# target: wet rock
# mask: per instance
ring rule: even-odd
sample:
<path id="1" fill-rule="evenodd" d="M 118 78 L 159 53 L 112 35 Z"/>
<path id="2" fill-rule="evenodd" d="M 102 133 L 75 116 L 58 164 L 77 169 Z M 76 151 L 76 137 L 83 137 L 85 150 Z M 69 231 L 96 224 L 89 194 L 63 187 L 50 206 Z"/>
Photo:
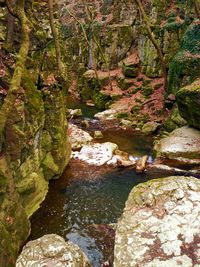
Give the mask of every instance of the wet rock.
<path id="1" fill-rule="evenodd" d="M 78 117 L 78 116 L 82 116 L 82 110 L 80 109 L 68 109 L 69 115 L 69 116 Z"/>
<path id="2" fill-rule="evenodd" d="M 124 110 L 116 109 L 109 109 L 107 110 L 106 110 L 102 112 L 100 112 L 96 114 L 95 115 L 94 117 L 102 121 L 109 120 L 114 120 L 116 119 L 116 115 L 120 112 L 118 111 L 122 112 Z"/>
<path id="3" fill-rule="evenodd" d="M 87 128 L 89 128 L 89 124 L 88 120 L 84 120 L 81 122 L 81 126 Z"/>
<path id="4" fill-rule="evenodd" d="M 21 267 L 25 266 L 27 267 L 31 266 L 40 267 L 50 266 L 59 267 L 87 267 L 91 266 L 89 263 L 87 258 L 78 246 L 69 241 L 67 242 L 61 237 L 57 235 L 53 234 L 49 234 L 42 237 L 36 240 L 28 242 L 24 247 L 21 254 L 18 259 L 16 263 L 16 267 Z"/>
<path id="5" fill-rule="evenodd" d="M 153 133 L 159 128 L 160 124 L 156 122 L 150 121 L 152 122 L 148 122 L 143 125 L 142 130 L 143 133 L 149 135 L 147 134 L 151 134 Z"/>
<path id="6" fill-rule="evenodd" d="M 94 138 L 96 139 L 103 138 L 103 135 L 101 131 L 94 131 Z"/>
<path id="7" fill-rule="evenodd" d="M 157 179 L 140 184 L 133 189 L 129 196 L 122 216 L 117 225 L 114 256 L 114 267 L 132 267 L 141 266 L 146 267 L 181 266 L 185 267 L 195 266 L 199 266 L 200 262 L 199 258 L 200 234 L 199 222 L 200 208 L 200 182 L 197 178 L 180 176 L 174 176 L 166 178 Z"/>
<path id="8" fill-rule="evenodd" d="M 148 156 L 146 155 L 144 156 L 140 159 L 137 161 L 136 166 L 136 171 L 137 173 L 141 173 L 145 170 L 148 158 Z"/>
<path id="9" fill-rule="evenodd" d="M 199 165 L 200 163 L 200 131 L 196 130 L 196 129 L 185 126 L 184 127 L 174 130 L 169 136 L 158 141 L 154 148 L 155 149 L 157 158 L 162 158 L 162 160 L 167 162 L 175 160 L 175 161 L 179 163 L 179 165 Z"/>
<path id="10" fill-rule="evenodd" d="M 115 144 L 110 142 L 107 142 L 102 144 L 97 144 L 87 145 L 83 146 L 80 152 L 74 152 L 72 153 L 72 157 L 86 162 L 92 165 L 95 165 L 100 166 L 106 163 L 110 160 L 112 159 L 114 151 L 119 147 Z"/>
<path id="11" fill-rule="evenodd" d="M 126 119 L 122 119 L 120 123 L 121 126 L 124 127 L 131 127 L 133 125 L 132 121 Z"/>
<path id="12" fill-rule="evenodd" d="M 93 139 L 90 135 L 90 134 L 85 131 L 84 131 L 76 126 L 77 125 L 69 124 L 69 140 L 71 144 L 73 150 L 74 149 L 78 149 L 82 147 L 82 146 L 90 143 Z"/>
<path id="13" fill-rule="evenodd" d="M 110 142 L 106 142 L 101 144 L 99 143 L 88 145 L 83 146 L 80 152 L 73 152 L 72 154 L 72 158 L 80 160 L 85 162 L 88 164 L 92 165 L 101 166 L 105 164 L 109 165 L 126 167 L 135 165 L 135 160 L 129 158 L 129 154 L 125 152 L 118 150 L 118 146 L 115 144 Z"/>

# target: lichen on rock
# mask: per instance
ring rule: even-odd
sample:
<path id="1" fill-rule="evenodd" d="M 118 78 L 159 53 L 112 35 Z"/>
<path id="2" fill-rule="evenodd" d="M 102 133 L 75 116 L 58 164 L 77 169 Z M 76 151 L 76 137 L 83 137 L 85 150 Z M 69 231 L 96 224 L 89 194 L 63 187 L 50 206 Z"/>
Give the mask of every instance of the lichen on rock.
<path id="1" fill-rule="evenodd" d="M 114 267 L 130 267 L 143 266 L 147 267 L 160 266 L 198 266 L 200 263 L 198 253 L 200 241 L 199 237 L 200 233 L 199 225 L 200 205 L 200 184 L 199 180 L 192 177 L 185 177 L 181 176 L 156 179 L 136 186 L 131 192 L 127 201 L 123 214 L 119 220 L 116 231 L 115 250 L 115 256 Z"/>

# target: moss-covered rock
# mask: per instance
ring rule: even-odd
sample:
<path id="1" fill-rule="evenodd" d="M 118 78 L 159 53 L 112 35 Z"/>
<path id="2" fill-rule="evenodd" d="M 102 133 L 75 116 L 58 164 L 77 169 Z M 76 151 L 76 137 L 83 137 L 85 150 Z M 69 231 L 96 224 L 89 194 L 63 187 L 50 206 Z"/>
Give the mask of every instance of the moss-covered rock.
<path id="1" fill-rule="evenodd" d="M 177 92 L 177 100 L 179 111 L 182 117 L 186 120 L 188 124 L 196 128 L 200 129 L 200 79 L 198 79 L 190 85 L 187 86 L 181 89 Z"/>
<path id="2" fill-rule="evenodd" d="M 167 119 L 164 124 L 165 129 L 170 132 L 176 129 L 186 125 L 187 124 L 186 120 L 183 119 L 180 114 L 178 108 L 176 104 L 175 104 L 172 109 L 171 112 L 170 116 Z"/>
<path id="3" fill-rule="evenodd" d="M 148 122 L 144 124 L 142 128 L 142 132 L 147 135 L 154 133 L 158 128 L 160 125 L 159 123 L 155 122 L 151 121 L 153 122 Z"/>

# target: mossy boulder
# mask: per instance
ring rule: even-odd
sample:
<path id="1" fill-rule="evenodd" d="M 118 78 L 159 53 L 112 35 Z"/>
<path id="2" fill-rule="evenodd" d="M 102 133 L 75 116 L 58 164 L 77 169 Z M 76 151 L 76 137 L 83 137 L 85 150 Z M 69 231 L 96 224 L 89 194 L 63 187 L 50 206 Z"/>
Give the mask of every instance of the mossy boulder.
<path id="1" fill-rule="evenodd" d="M 190 125 L 196 128 L 200 129 L 200 79 L 198 79 L 190 85 L 187 86 L 181 89 L 177 92 L 177 101 L 180 114 L 187 122 Z"/>
<path id="2" fill-rule="evenodd" d="M 177 104 L 175 104 L 172 109 L 169 118 L 168 117 L 164 124 L 164 128 L 168 131 L 170 132 L 176 129 L 186 125 L 187 124 L 186 120 L 184 120 L 181 116 L 177 106 Z"/>
<path id="3" fill-rule="evenodd" d="M 144 98 L 148 98 L 154 91 L 154 87 L 153 89 L 151 86 L 143 86 L 142 89 L 142 94 L 146 97 Z"/>
<path id="4" fill-rule="evenodd" d="M 160 125 L 159 123 L 155 122 L 151 121 L 153 122 L 148 122 L 144 124 L 142 128 L 142 132 L 147 135 L 151 134 L 155 132 L 156 132 L 156 131 Z"/>
<path id="5" fill-rule="evenodd" d="M 125 77 L 137 77 L 139 73 L 140 69 L 140 67 L 139 63 L 140 63 L 138 55 L 136 55 L 138 54 L 134 55 L 123 60 L 122 63 L 122 67 L 123 73 Z"/>

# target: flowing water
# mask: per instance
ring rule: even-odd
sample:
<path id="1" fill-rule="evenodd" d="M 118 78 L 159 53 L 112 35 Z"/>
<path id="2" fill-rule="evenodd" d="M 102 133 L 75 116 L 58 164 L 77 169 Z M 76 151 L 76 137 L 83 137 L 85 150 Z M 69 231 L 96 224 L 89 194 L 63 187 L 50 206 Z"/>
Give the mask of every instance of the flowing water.
<path id="1" fill-rule="evenodd" d="M 103 266 L 112 266 L 114 242 L 114 230 L 108 225 L 115 224 L 122 213 L 125 203 L 132 188 L 139 183 L 146 181 L 148 178 L 142 175 L 136 174 L 133 169 L 129 169 L 119 168 L 99 171 L 98 168 L 91 167 L 89 170 L 75 162 L 71 162 L 63 175 L 59 180 L 50 182 L 50 188 L 46 199 L 39 210 L 31 219 L 32 225 L 32 231 L 30 239 L 34 239 L 48 233 L 55 233 L 63 236 L 66 240 L 70 240 L 77 244 L 86 254 L 94 267 Z M 124 131 L 106 130 L 104 133 L 104 137 L 103 141 L 109 141 L 117 143 L 120 149 L 128 152 L 137 157 L 147 154 L 151 155 L 152 139 L 142 136 L 140 136 L 136 133 L 128 133 Z M 103 265 L 102 264 L 109 261 L 111 264 Z"/>

